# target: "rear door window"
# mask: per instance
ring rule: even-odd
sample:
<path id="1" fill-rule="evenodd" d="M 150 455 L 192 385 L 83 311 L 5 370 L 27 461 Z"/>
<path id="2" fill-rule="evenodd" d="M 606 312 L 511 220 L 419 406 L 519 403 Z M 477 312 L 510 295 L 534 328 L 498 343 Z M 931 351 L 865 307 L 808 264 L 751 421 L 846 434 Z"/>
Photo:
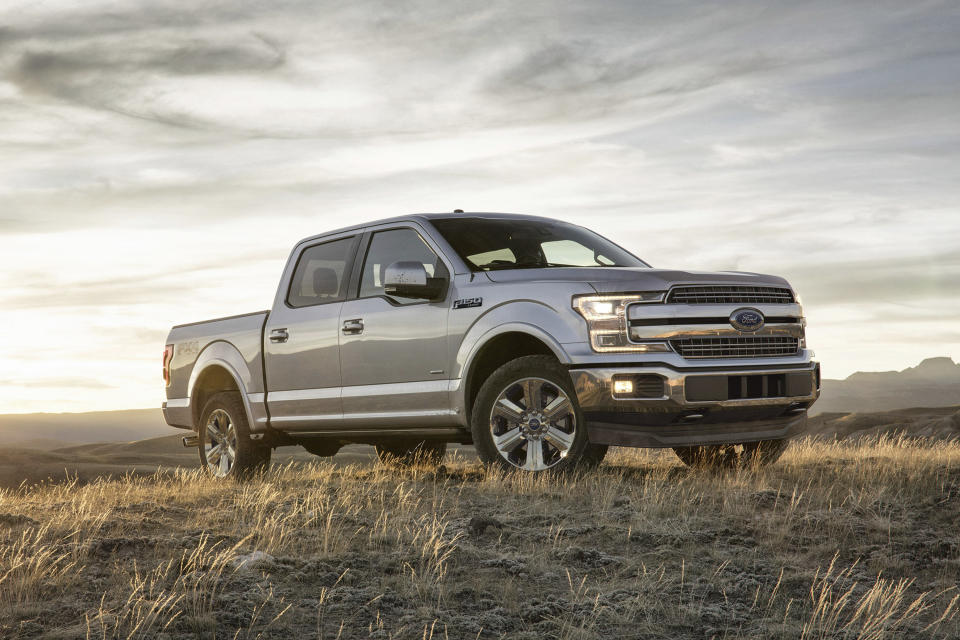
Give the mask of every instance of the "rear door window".
<path id="1" fill-rule="evenodd" d="M 302 252 L 295 269 L 287 299 L 288 304 L 293 307 L 302 307 L 344 300 L 347 284 L 348 264 L 353 258 L 357 237 L 349 237 L 309 247 Z"/>

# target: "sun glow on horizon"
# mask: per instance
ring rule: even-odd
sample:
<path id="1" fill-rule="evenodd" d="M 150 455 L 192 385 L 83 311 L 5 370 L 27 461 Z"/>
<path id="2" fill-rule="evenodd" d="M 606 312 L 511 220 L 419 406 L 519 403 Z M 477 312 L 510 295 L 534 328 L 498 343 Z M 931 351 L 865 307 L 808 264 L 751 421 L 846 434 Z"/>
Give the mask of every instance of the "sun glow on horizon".
<path id="1" fill-rule="evenodd" d="M 902 370 L 932 356 L 960 357 L 960 183 L 956 181 L 960 53 L 957 18 L 934 3 L 863 12 L 859 7 L 822 2 L 758 11 L 756 3 L 735 1 L 713 9 L 691 5 L 494 3 L 479 11 L 430 2 L 366 11 L 320 4 L 225 8 L 213 2 L 189 6 L 191 20 L 172 23 L 151 3 L 50 2 L 0 9 L 5 44 L 0 65 L 0 196 L 0 413 L 106 410 L 158 406 L 163 397 L 159 358 L 170 325 L 268 308 L 290 247 L 300 238 L 349 224 L 420 211 L 507 211 L 556 217 L 592 228 L 659 267 L 698 270 L 745 270 L 783 275 L 802 293 L 809 337 L 827 378 L 842 378 L 858 370 Z"/>

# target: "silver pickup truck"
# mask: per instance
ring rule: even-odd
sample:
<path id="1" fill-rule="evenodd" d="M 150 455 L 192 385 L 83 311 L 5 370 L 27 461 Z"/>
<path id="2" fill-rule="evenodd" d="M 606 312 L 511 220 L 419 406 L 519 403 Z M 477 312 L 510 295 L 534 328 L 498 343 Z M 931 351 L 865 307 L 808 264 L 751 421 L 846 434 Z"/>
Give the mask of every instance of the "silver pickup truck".
<path id="1" fill-rule="evenodd" d="M 268 465 L 273 447 L 296 444 L 319 456 L 333 456 L 344 443 L 372 443 L 382 459 L 440 461 L 449 442 L 473 444 L 485 464 L 533 472 L 599 464 L 609 446 L 671 447 L 687 465 L 734 466 L 776 461 L 791 437 L 806 430 L 806 412 L 819 395 L 820 370 L 805 342 L 805 320 L 797 294 L 783 278 L 752 273 L 657 270 L 617 245 L 584 227 L 535 216 L 459 212 L 412 215 L 357 225 L 302 240 L 290 254 L 271 310 L 173 327 L 162 359 L 167 399 L 162 408 L 168 424 L 194 430 L 183 444 L 197 447 L 202 465 L 217 477 L 245 476 Z"/>

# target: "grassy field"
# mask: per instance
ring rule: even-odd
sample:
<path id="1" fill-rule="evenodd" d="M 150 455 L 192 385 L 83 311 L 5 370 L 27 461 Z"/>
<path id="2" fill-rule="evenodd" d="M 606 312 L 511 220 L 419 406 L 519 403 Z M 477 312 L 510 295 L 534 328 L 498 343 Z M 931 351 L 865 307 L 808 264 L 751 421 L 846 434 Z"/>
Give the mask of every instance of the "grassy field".
<path id="1" fill-rule="evenodd" d="M 797 442 L 773 468 L 726 474 L 687 470 L 669 453 L 617 449 L 597 471 L 566 477 L 532 477 L 485 472 L 477 463 L 451 457 L 440 470 L 392 468 L 380 465 L 290 462 L 247 484 L 218 484 L 193 471 L 171 470 L 151 475 L 0 490 L 0 637 L 70 638 L 698 638 L 960 638 L 960 443 L 882 438 L 848 443 Z"/>

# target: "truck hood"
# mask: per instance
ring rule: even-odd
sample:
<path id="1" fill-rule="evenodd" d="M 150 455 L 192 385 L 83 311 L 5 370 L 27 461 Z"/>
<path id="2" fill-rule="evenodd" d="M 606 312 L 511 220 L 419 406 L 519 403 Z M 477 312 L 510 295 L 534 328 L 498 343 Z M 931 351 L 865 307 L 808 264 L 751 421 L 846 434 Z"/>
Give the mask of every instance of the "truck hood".
<path id="1" fill-rule="evenodd" d="M 786 280 L 777 276 L 745 272 L 715 272 L 619 267 L 615 268 L 594 267 L 582 268 L 516 269 L 484 272 L 492 281 L 505 283 L 528 282 L 579 282 L 589 284 L 600 293 L 632 291 L 662 291 L 678 284 L 708 285 L 715 284 L 736 284 L 750 286 L 764 285 L 790 287 Z"/>

